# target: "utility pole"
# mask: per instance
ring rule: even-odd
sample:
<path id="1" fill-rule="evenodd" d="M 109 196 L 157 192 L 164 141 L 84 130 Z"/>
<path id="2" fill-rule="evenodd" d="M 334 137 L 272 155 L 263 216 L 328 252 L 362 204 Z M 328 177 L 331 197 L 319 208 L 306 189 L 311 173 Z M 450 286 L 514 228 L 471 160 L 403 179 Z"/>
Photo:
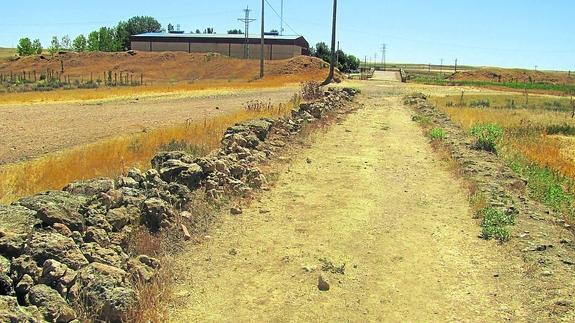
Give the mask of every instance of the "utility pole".
<path id="1" fill-rule="evenodd" d="M 336 58 L 336 64 L 339 65 L 339 55 L 340 47 L 340 43 L 341 42 L 337 41 L 337 45 Z"/>
<path id="2" fill-rule="evenodd" d="M 260 59 L 260 78 L 264 78 L 264 51 L 265 41 L 264 37 L 265 29 L 264 19 L 265 15 L 265 0 L 262 0 L 261 4 L 261 8 L 262 12 L 261 13 L 261 38 Z"/>
<path id="3" fill-rule="evenodd" d="M 249 59 L 250 55 L 249 44 L 249 24 L 257 19 L 250 19 L 250 13 L 251 11 L 248 6 L 247 8 L 243 10 L 245 14 L 245 18 L 238 18 L 238 21 L 244 22 L 245 24 L 245 34 L 244 53 L 244 57 L 245 59 Z"/>
<path id="4" fill-rule="evenodd" d="M 458 60 L 456 57 L 455 61 L 455 65 L 454 72 L 457 73 L 457 70 Z"/>
<path id="5" fill-rule="evenodd" d="M 386 43 L 382 44 L 382 58 L 383 70 L 386 71 L 386 44 L 384 44 Z"/>
<path id="6" fill-rule="evenodd" d="M 441 58 L 440 61 L 441 61 L 440 68 L 440 74 L 443 75 L 443 58 Z"/>
<path id="7" fill-rule="evenodd" d="M 334 77 L 334 72 L 336 56 L 336 52 L 335 48 L 336 44 L 336 34 L 337 12 L 337 0 L 334 0 L 333 5 L 332 31 L 331 52 L 331 58 L 330 69 L 328 77 L 323 83 L 323 85 L 326 85 L 332 82 Z"/>

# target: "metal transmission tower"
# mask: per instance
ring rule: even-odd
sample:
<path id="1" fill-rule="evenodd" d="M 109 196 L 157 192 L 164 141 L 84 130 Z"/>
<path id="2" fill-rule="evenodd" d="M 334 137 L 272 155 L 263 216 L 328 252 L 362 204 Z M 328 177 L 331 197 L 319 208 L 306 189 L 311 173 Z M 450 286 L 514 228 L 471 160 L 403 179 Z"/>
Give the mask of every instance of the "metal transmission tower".
<path id="1" fill-rule="evenodd" d="M 238 21 L 244 22 L 245 24 L 245 34 L 244 53 L 244 58 L 249 59 L 250 55 L 249 44 L 249 24 L 252 22 L 256 21 L 256 19 L 250 19 L 250 13 L 251 11 L 248 6 L 247 8 L 243 10 L 245 13 L 245 17 L 243 18 L 238 18 Z"/>
<path id="2" fill-rule="evenodd" d="M 386 49 L 386 44 L 382 44 L 382 59 L 383 69 L 385 72 L 386 68 L 386 53 L 387 47 Z"/>

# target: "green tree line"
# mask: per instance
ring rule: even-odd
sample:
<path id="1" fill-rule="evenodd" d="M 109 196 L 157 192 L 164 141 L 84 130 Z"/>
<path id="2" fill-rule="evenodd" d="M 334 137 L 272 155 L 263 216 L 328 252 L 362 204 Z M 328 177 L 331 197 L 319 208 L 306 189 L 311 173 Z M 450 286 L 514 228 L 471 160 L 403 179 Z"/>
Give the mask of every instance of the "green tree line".
<path id="1" fill-rule="evenodd" d="M 56 36 L 52 37 L 48 50 L 52 55 L 62 50 L 82 52 L 87 51 L 96 51 L 111 52 L 122 51 L 130 49 L 130 36 L 143 33 L 152 32 L 158 32 L 162 31 L 162 26 L 155 18 L 148 16 L 137 16 L 131 18 L 127 21 L 121 21 L 114 27 L 102 27 L 93 31 L 86 36 L 82 34 L 71 40 L 67 34 L 60 39 Z M 17 51 L 20 56 L 26 56 L 42 53 L 43 49 L 39 39 L 32 41 L 26 37 L 20 39 L 17 47 Z"/>
<path id="2" fill-rule="evenodd" d="M 355 56 L 350 54 L 346 54 L 343 50 L 338 50 L 337 53 L 338 60 L 337 67 L 340 71 L 345 72 L 350 72 L 354 71 L 358 69 L 360 65 L 360 60 Z M 327 44 L 323 42 L 319 42 L 321 43 L 317 43 L 315 47 L 310 48 L 310 55 L 316 57 L 320 58 L 326 62 L 331 63 L 331 51 Z"/>

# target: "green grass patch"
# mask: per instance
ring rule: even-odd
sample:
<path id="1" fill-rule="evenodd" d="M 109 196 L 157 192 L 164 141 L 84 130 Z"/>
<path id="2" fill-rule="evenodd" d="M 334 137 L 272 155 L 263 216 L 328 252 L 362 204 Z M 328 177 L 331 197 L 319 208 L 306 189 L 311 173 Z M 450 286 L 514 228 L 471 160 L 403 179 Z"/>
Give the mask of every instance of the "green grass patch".
<path id="1" fill-rule="evenodd" d="M 503 129 L 499 125 L 493 124 L 478 124 L 473 126 L 470 130 L 470 134 L 475 138 L 475 148 L 495 153 L 497 152 L 497 145 L 503 134 Z"/>
<path id="2" fill-rule="evenodd" d="M 441 128 L 435 128 L 430 131 L 429 136 L 430 136 L 432 140 L 443 140 L 445 137 L 445 131 Z"/>
<path id="3" fill-rule="evenodd" d="M 417 76 L 417 75 L 410 78 L 410 82 L 432 85 L 455 86 L 464 86 L 487 87 L 500 87 L 521 90 L 534 90 L 555 91 L 565 93 L 575 93 L 575 85 L 563 84 L 535 83 L 509 82 L 499 82 L 477 81 L 451 80 L 438 77 L 433 77 Z"/>
<path id="4" fill-rule="evenodd" d="M 482 238 L 488 240 L 495 239 L 501 242 L 508 241 L 510 237 L 510 232 L 509 227 L 515 224 L 515 214 L 501 211 L 491 207 L 487 207 L 479 210 L 479 214 L 482 219 L 481 225 L 482 229 Z"/>
<path id="5" fill-rule="evenodd" d="M 430 118 L 425 116 L 415 115 L 413 116 L 412 117 L 412 121 L 416 122 L 422 125 L 428 125 L 432 124 L 432 122 Z"/>
<path id="6" fill-rule="evenodd" d="M 575 193 L 575 181 L 558 173 L 547 167 L 541 167 L 526 161 L 519 157 L 513 157 L 508 160 L 510 167 L 518 174 L 527 179 L 528 183 L 527 186 L 530 197 L 554 210 L 554 211 L 564 215 L 571 219 L 575 219 Z"/>

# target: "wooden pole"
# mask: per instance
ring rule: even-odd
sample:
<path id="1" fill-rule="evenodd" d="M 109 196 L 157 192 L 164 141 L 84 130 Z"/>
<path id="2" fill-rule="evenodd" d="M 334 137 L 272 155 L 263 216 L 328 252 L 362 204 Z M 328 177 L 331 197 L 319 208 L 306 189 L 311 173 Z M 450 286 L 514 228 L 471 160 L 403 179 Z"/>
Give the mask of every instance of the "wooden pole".
<path id="1" fill-rule="evenodd" d="M 265 41 L 264 37 L 265 29 L 264 21 L 265 15 L 265 0 L 262 0 L 261 5 L 261 36 L 260 57 L 260 78 L 264 78 L 264 51 Z"/>
<path id="2" fill-rule="evenodd" d="M 336 43 L 336 35 L 337 13 L 337 0 L 334 0 L 333 5 L 332 29 L 331 56 L 330 69 L 329 74 L 327 78 L 322 84 L 322 85 L 326 85 L 332 82 L 334 77 L 334 72 L 336 61 L 335 63 L 336 57 L 336 49 L 335 51 Z"/>

